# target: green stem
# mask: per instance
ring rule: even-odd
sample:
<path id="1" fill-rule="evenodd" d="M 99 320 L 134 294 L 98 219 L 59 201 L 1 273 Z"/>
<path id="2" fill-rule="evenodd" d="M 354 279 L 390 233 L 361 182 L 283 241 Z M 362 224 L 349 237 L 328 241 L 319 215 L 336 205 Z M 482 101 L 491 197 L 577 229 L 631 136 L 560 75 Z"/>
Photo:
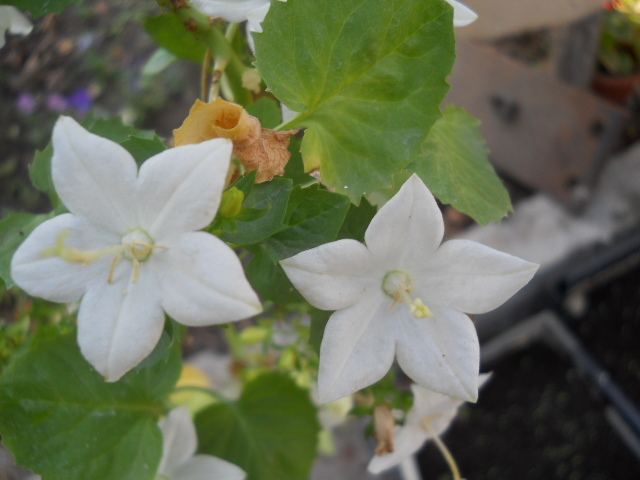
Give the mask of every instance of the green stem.
<path id="1" fill-rule="evenodd" d="M 448 464 L 452 474 L 454 480 L 464 480 L 461 476 L 457 465 L 452 455 L 446 446 L 442 441 L 438 435 L 431 429 L 427 421 L 422 422 L 422 426 L 431 436 L 433 440 Z"/>

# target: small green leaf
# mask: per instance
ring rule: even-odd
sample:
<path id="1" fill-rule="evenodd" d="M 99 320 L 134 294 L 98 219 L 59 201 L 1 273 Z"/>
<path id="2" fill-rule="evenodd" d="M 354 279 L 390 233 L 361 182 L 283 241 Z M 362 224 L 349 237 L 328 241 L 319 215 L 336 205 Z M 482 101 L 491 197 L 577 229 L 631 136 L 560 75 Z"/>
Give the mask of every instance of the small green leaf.
<path id="1" fill-rule="evenodd" d="M 85 0 L 3 0 L 2 4 L 15 6 L 21 9 L 28 10 L 33 14 L 34 18 L 39 18 L 50 13 L 59 13 L 69 6 L 75 4 L 82 4 Z"/>
<path id="2" fill-rule="evenodd" d="M 326 325 L 330 317 L 333 312 L 320 310 L 316 310 L 311 313 L 311 322 L 309 343 L 315 352 L 320 356 L 320 348 Z"/>
<path id="3" fill-rule="evenodd" d="M 267 209 L 266 213 L 259 218 L 250 222 L 236 221 L 237 233 L 225 233 L 220 236 L 224 241 L 239 245 L 251 245 L 256 244 L 271 236 L 286 227 L 284 221 L 292 185 L 292 180 L 277 177 L 268 182 L 254 185 L 246 196 L 243 207 L 258 209 Z M 243 191 L 248 185 L 237 182 L 236 186 Z"/>
<path id="4" fill-rule="evenodd" d="M 178 57 L 173 54 L 160 46 L 146 62 L 141 72 L 144 77 L 148 77 L 160 74 L 163 71 L 174 64 L 178 61 Z"/>
<path id="5" fill-rule="evenodd" d="M 316 409 L 312 403 L 307 392 L 297 387 L 292 379 L 282 373 L 265 373 L 248 383 L 237 402 L 215 404 L 200 413 L 196 418 L 200 452 L 218 456 L 239 466 L 247 472 L 248 480 L 307 480 L 316 454 L 317 437 L 319 426 L 316 416 Z"/>
<path id="6" fill-rule="evenodd" d="M 147 18 L 144 23 L 144 27 L 147 32 L 159 45 L 178 57 L 197 63 L 202 63 L 208 46 L 203 41 L 199 41 L 192 32 L 188 31 L 185 25 L 174 14 L 168 13 L 159 16 Z"/>
<path id="7" fill-rule="evenodd" d="M 263 128 L 273 129 L 279 125 L 282 121 L 282 116 L 280 108 L 277 103 L 277 102 L 267 97 L 263 97 L 248 107 L 247 108 L 247 112 L 251 115 L 259 119 Z"/>
<path id="8" fill-rule="evenodd" d="M 31 179 L 35 187 L 48 195 L 52 204 L 52 208 L 55 210 L 62 205 L 61 201 L 55 190 L 52 178 L 51 167 L 51 161 L 53 154 L 53 148 L 51 142 L 43 151 L 36 151 L 36 153 L 33 164 L 31 166 L 29 171 Z"/>
<path id="9" fill-rule="evenodd" d="M 179 377 L 181 366 L 179 348 L 174 348 L 167 362 L 158 362 L 151 368 L 137 372 L 132 371 L 117 383 L 107 383 L 83 358 L 76 344 L 75 335 L 65 336 L 36 342 L 28 352 L 17 355 L 0 380 L 0 428 L 4 442 L 16 457 L 16 462 L 38 473 L 48 480 L 153 480 L 162 454 L 162 435 L 156 423 L 161 415 L 166 414 L 166 400 Z"/>
<path id="10" fill-rule="evenodd" d="M 409 171 L 417 173 L 441 202 L 450 204 L 458 210 L 470 216 L 482 225 L 499 220 L 513 210 L 508 193 L 488 160 L 488 150 L 479 132 L 479 121 L 460 108 L 450 106 L 445 109 L 443 117 L 433 127 L 423 146 L 423 152 L 419 159 L 408 167 Z"/>
<path id="11" fill-rule="evenodd" d="M 320 167 L 324 183 L 347 195 L 357 204 L 362 195 L 390 185 L 392 175 L 407 166 L 420 152 L 420 148 L 431 127 L 441 115 L 439 107 L 449 87 L 445 80 L 451 71 L 455 55 L 452 7 L 442 0 L 341 0 L 338 4 L 313 0 L 297 0 L 286 2 L 274 2 L 263 24 L 264 33 L 255 35 L 257 65 L 270 91 L 281 101 L 300 114 L 285 127 L 306 127 L 302 151 L 306 171 Z"/>
<path id="12" fill-rule="evenodd" d="M 150 139 L 137 136 L 130 136 L 124 141 L 120 143 L 134 158 L 139 167 L 143 162 L 153 156 L 163 152 L 166 148 L 161 138 L 154 134 L 154 137 Z"/>
<path id="13" fill-rule="evenodd" d="M 20 245 L 36 227 L 53 216 L 52 214 L 44 214 L 38 215 L 23 213 L 15 213 L 0 221 L 0 277 L 5 283 L 6 288 L 9 289 L 15 285 L 11 277 L 10 272 L 11 259 Z"/>
<path id="14" fill-rule="evenodd" d="M 264 245 L 266 250 L 274 260 L 282 260 L 301 252 L 335 240 L 349 208 L 350 202 L 346 196 L 321 189 L 319 184 L 315 184 L 305 188 L 297 186 L 291 193 L 287 210 L 287 216 L 285 220 L 287 227 L 265 240 Z"/>

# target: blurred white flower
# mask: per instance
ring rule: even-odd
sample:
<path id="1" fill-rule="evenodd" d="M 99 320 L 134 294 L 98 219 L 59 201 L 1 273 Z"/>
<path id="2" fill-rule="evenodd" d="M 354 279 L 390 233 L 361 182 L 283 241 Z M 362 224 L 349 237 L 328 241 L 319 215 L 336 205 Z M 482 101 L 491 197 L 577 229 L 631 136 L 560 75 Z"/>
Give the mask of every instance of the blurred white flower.
<path id="1" fill-rule="evenodd" d="M 476 13 L 472 10 L 463 4 L 455 0 L 445 0 L 454 8 L 454 27 L 461 27 L 466 26 L 474 22 L 478 17 Z"/>
<path id="2" fill-rule="evenodd" d="M 19 10 L 12 6 L 0 6 L 0 49 L 4 46 L 6 41 L 5 36 L 7 32 L 12 34 L 25 35 L 29 34 L 32 31 L 33 25 Z"/>
<path id="3" fill-rule="evenodd" d="M 423 388 L 413 383 L 412 388 L 414 399 L 413 407 L 409 411 L 404 425 L 395 429 L 394 440 L 394 451 L 383 455 L 375 455 L 369 463 L 368 470 L 372 473 L 376 474 L 400 464 L 406 459 L 418 451 L 425 442 L 443 434 L 453 421 L 463 401 L 449 396 L 440 394 Z M 489 374 L 480 374 L 478 380 L 478 386 L 482 387 L 489 378 Z"/>
<path id="4" fill-rule="evenodd" d="M 501 305 L 531 279 L 539 266 L 472 241 L 452 240 L 440 245 L 445 231 L 442 216 L 433 196 L 418 176 L 413 175 L 393 198 L 378 211 L 365 233 L 366 246 L 354 240 L 345 239 L 319 246 L 282 261 L 281 265 L 294 285 L 312 305 L 325 310 L 335 310 L 326 326 L 321 346 L 318 385 L 320 403 L 325 403 L 353 393 L 381 379 L 391 367 L 395 356 L 406 374 L 423 387 L 454 397 L 470 401 L 476 401 L 479 366 L 479 345 L 474 325 L 465 313 L 484 313 Z"/>
<path id="5" fill-rule="evenodd" d="M 11 267 L 14 281 L 29 294 L 56 302 L 73 302 L 82 299 L 78 315 L 78 340 L 83 356 L 109 381 L 115 381 L 138 364 L 153 350 L 163 331 L 166 313 L 184 325 L 199 326 L 225 323 L 253 316 L 262 310 L 259 299 L 247 281 L 240 262 L 233 250 L 217 237 L 198 231 L 211 223 L 219 206 L 232 151 L 232 142 L 221 139 L 169 149 L 147 160 L 139 170 L 129 152 L 116 143 L 89 133 L 71 118 L 61 117 L 54 128 L 53 139 L 52 177 L 56 191 L 70 213 L 57 216 L 37 227 L 14 254 Z"/>
<path id="6" fill-rule="evenodd" d="M 165 419 L 159 423 L 163 434 L 163 456 L 155 480 L 244 480 L 246 476 L 245 472 L 237 466 L 225 460 L 206 454 L 195 455 L 197 447 L 197 437 L 194 425 L 188 410 L 185 406 L 171 411 Z"/>

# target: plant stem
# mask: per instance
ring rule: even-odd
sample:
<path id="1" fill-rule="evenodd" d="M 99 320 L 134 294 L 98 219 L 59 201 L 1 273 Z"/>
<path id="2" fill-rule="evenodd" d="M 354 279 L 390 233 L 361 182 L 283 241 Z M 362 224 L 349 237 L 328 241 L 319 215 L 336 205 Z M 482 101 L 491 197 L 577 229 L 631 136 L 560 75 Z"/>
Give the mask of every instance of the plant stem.
<path id="1" fill-rule="evenodd" d="M 422 426 L 430 435 L 446 461 L 450 469 L 454 480 L 465 480 L 461 477 L 459 469 L 452 455 L 446 446 L 440 438 L 431 428 L 428 422 L 422 422 Z"/>

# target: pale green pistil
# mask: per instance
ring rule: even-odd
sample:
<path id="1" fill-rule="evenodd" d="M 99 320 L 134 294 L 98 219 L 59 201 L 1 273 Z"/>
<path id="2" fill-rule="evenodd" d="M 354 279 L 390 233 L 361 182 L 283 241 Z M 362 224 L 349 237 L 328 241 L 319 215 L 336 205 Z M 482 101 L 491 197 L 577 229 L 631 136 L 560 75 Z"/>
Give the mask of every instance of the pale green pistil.
<path id="1" fill-rule="evenodd" d="M 411 314 L 416 318 L 420 319 L 433 317 L 433 314 L 420 298 L 412 299 L 410 295 L 412 293 L 413 285 L 412 277 L 406 272 L 398 270 L 393 270 L 388 272 L 383 279 L 382 286 L 383 292 L 395 300 L 391 308 L 392 310 L 398 302 L 405 302 L 409 306 Z"/>
<path id="2" fill-rule="evenodd" d="M 134 230 L 123 237 L 121 241 L 121 245 L 117 245 L 98 250 L 83 250 L 71 248 L 66 245 L 66 240 L 69 234 L 68 230 L 60 233 L 56 241 L 56 246 L 48 249 L 42 252 L 42 256 L 56 256 L 70 262 L 80 263 L 87 265 L 96 260 L 108 255 L 115 255 L 109 273 L 108 282 L 112 283 L 115 269 L 123 254 L 128 259 L 134 264 L 134 276 L 133 283 L 138 283 L 140 268 L 140 263 L 146 261 L 151 255 L 154 249 L 163 249 L 167 247 L 154 245 L 153 240 L 147 233 L 141 230 Z"/>

